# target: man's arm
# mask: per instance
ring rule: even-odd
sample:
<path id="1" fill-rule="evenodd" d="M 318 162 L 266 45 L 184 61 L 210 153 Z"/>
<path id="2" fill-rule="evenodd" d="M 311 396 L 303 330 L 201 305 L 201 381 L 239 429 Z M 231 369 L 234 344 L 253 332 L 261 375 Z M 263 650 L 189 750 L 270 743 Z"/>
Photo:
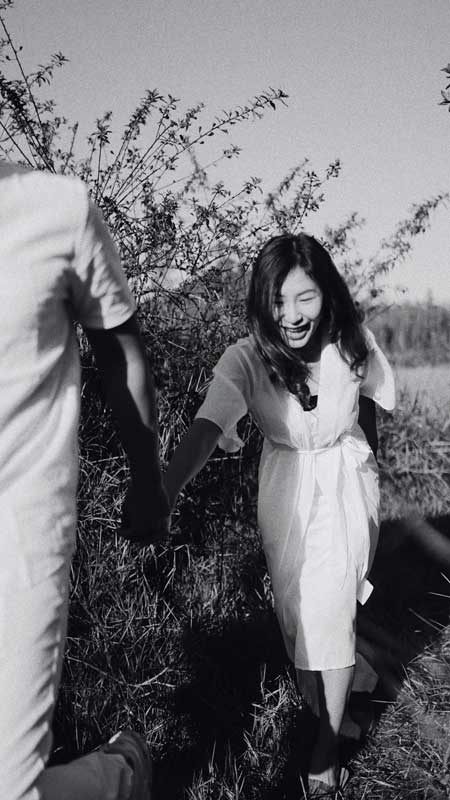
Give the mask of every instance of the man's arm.
<path id="1" fill-rule="evenodd" d="M 132 485 L 128 493 L 126 509 L 131 527 L 130 537 L 144 544 L 168 534 L 169 505 L 162 481 L 159 458 L 158 424 L 155 391 L 136 317 L 135 315 L 119 326 L 108 330 L 87 329 L 86 334 L 92 347 L 104 386 L 107 400 L 117 423 L 121 440 L 129 460 Z"/>

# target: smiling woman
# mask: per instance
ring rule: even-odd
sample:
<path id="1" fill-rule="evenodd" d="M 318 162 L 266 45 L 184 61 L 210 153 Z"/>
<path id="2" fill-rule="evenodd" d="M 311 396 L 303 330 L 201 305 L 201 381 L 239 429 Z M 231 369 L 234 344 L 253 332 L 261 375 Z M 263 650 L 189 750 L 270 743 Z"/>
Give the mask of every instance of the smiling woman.
<path id="1" fill-rule="evenodd" d="M 321 350 L 327 341 L 337 343 L 344 358 L 353 370 L 361 368 L 367 357 L 367 345 L 361 327 L 361 317 L 344 282 L 327 251 L 314 237 L 303 234 L 296 236 L 286 234 L 270 239 L 259 253 L 251 278 L 247 303 L 248 321 L 259 352 L 273 380 L 283 385 L 297 396 L 304 409 L 310 408 L 310 393 L 308 385 L 311 370 L 308 365 L 319 360 Z"/>
<path id="2" fill-rule="evenodd" d="M 217 445 L 231 453 L 243 446 L 236 425 L 249 410 L 265 436 L 259 470 L 258 521 L 273 590 L 276 612 L 288 655 L 294 663 L 302 693 L 313 682 L 318 700 L 319 734 L 313 750 L 308 781 L 311 797 L 326 790 L 332 798 L 338 797 L 342 777 L 339 770 L 337 742 L 352 681 L 355 658 L 355 624 L 357 599 L 364 604 L 372 589 L 367 578 L 375 550 L 378 532 L 378 470 L 371 446 L 376 448 L 374 399 L 386 409 L 394 407 L 392 371 L 370 332 L 363 328 L 347 287 L 326 251 L 312 236 L 283 234 L 270 240 L 261 250 L 253 267 L 248 298 L 248 317 L 251 334 L 227 348 L 214 369 L 214 379 L 190 429 L 176 449 L 165 476 L 169 500 L 174 504 L 180 491 L 201 469 Z M 311 402 L 310 379 L 316 379 L 317 404 Z"/>
<path id="3" fill-rule="evenodd" d="M 313 344 L 313 338 L 321 322 L 322 304 L 323 295 L 319 287 L 302 267 L 298 266 L 292 269 L 285 279 L 275 301 L 275 317 L 286 338 L 286 344 L 295 349 L 302 349 L 302 357 L 306 360 L 313 360 L 310 353 L 305 352 L 308 343 Z M 314 349 L 318 350 L 317 344 Z"/>

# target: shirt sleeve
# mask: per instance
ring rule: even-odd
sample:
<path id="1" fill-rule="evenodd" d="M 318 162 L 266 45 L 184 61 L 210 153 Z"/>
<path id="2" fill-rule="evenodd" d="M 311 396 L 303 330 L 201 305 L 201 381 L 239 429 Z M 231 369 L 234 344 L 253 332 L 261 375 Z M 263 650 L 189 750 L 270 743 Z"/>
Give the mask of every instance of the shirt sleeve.
<path id="1" fill-rule="evenodd" d="M 395 383 L 393 371 L 386 357 L 377 343 L 373 334 L 370 330 L 365 329 L 366 339 L 369 351 L 368 357 L 365 368 L 365 372 L 360 385 L 360 394 L 373 400 L 384 409 L 390 411 L 395 407 Z"/>
<path id="2" fill-rule="evenodd" d="M 197 412 L 196 417 L 211 420 L 223 431 L 217 444 L 226 452 L 236 452 L 244 445 L 237 432 L 237 423 L 247 413 L 251 400 L 252 383 L 251 366 L 238 344 L 229 347 L 219 360 L 213 371 L 213 378 L 209 386 L 205 400 Z"/>
<path id="3" fill-rule="evenodd" d="M 76 243 L 73 264 L 71 292 L 74 316 L 84 327 L 96 329 L 109 329 L 120 325 L 132 316 L 136 309 L 125 275 L 120 262 L 120 257 L 100 212 L 93 202 L 89 200 L 85 187 L 83 186 L 85 204 L 84 217 Z"/>

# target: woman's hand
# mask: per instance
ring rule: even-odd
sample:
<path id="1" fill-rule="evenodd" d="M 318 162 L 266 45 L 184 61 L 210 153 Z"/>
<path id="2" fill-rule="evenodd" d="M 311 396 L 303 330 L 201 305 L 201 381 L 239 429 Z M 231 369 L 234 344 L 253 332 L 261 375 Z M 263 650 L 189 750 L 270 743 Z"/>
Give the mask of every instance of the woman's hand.
<path id="1" fill-rule="evenodd" d="M 172 484 L 170 477 L 170 473 L 166 472 L 162 476 L 163 485 L 168 501 L 170 512 L 171 515 L 177 503 L 179 497 L 179 493 Z"/>

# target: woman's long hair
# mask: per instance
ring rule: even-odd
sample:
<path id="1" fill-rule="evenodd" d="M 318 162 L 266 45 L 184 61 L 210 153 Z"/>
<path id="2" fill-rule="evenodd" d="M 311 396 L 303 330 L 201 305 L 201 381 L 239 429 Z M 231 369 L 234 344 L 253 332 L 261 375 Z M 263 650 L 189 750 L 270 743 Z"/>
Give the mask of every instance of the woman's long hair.
<path id="1" fill-rule="evenodd" d="M 263 246 L 254 263 L 247 299 L 247 315 L 249 327 L 254 336 L 258 350 L 267 367 L 271 379 L 276 383 L 280 383 L 297 396 L 305 409 L 311 408 L 310 393 L 306 382 L 309 375 L 308 367 L 302 360 L 299 351 L 290 348 L 284 339 L 275 315 L 275 301 L 285 279 L 292 269 L 299 265 L 321 290 L 323 297 L 321 322 L 317 333 L 326 332 L 330 340 L 338 345 L 342 356 L 355 371 L 366 362 L 368 351 L 361 325 L 363 316 L 356 306 L 345 282 L 338 272 L 328 251 L 312 236 L 302 233 L 298 235 L 284 234 L 273 237 Z"/>

